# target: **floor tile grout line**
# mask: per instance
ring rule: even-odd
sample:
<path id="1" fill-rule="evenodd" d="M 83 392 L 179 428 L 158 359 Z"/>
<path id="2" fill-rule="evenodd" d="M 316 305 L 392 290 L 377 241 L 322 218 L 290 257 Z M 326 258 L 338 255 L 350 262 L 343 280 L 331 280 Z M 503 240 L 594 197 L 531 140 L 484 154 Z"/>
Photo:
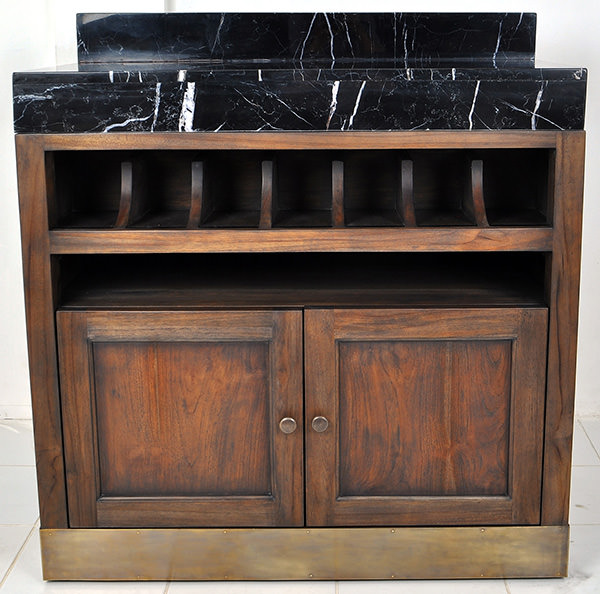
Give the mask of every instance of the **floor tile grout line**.
<path id="1" fill-rule="evenodd" d="M 35 470 L 35 464 L 0 464 L 0 469 L 7 468 L 16 468 L 14 467 L 23 468 L 34 468 Z"/>
<path id="2" fill-rule="evenodd" d="M 506 578 L 503 580 L 505 588 L 507 594 L 511 594 L 511 590 L 509 584 L 508 585 L 508 581 Z"/>
<path id="3" fill-rule="evenodd" d="M 10 574 L 14 568 L 20 556 L 24 549 L 31 539 L 37 528 L 37 518 L 36 521 L 29 532 L 28 532 L 27 536 L 12 561 L 2 579 L 0 582 L 0 589 L 2 589 L 8 578 Z"/>
<path id="4" fill-rule="evenodd" d="M 170 589 L 171 582 L 169 581 L 167 581 L 165 585 L 165 590 L 164 588 L 163 594 L 168 594 L 168 590 Z"/>
<path id="5" fill-rule="evenodd" d="M 592 447 L 600 463 L 600 453 L 593 441 L 590 437 L 583 423 L 579 418 L 578 421 L 584 433 Z"/>

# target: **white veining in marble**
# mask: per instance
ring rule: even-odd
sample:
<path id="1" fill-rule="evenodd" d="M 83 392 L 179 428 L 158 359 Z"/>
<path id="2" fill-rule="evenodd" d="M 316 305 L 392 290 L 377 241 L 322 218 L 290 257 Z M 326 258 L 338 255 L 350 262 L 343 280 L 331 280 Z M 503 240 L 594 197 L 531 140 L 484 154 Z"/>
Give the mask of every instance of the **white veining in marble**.
<path id="1" fill-rule="evenodd" d="M 182 100 L 181 109 L 179 120 L 179 132 L 189 132 L 193 131 L 193 119 L 196 106 L 195 89 L 195 82 L 188 82 L 186 85 L 186 89 Z"/>

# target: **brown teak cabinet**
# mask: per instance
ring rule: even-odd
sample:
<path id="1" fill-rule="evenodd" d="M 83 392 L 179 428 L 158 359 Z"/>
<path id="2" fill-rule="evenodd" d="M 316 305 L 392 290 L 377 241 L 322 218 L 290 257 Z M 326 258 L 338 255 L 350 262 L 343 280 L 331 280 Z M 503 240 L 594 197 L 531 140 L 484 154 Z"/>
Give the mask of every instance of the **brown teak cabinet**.
<path id="1" fill-rule="evenodd" d="M 583 134 L 578 132 L 457 132 L 18 135 L 17 139 L 27 312 L 45 578 L 51 579 L 314 579 L 551 576 L 566 574 L 582 191 Z"/>
<path id="2" fill-rule="evenodd" d="M 301 312 L 273 312 L 108 312 L 58 312 L 58 327 L 63 411 L 70 525 L 75 527 L 160 526 L 216 526 L 226 517 L 228 526 L 303 526 L 303 451 L 302 430 L 286 436 L 273 420 L 287 417 L 302 419 L 302 342 Z"/>

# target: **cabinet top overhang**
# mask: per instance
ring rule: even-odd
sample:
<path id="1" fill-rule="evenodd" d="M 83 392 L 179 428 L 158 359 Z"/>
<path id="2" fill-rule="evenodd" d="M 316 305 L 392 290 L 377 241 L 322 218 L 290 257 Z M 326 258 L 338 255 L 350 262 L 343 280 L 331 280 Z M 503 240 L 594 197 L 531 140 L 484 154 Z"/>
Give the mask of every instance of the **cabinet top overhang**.
<path id="1" fill-rule="evenodd" d="M 51 71 L 14 74 L 14 112 L 16 133 L 207 131 L 316 130 L 344 130 L 529 129 L 570 130 L 583 128 L 587 72 L 583 68 L 535 68 L 535 13 L 243 13 L 141 13 L 137 14 L 81 14 L 77 16 L 78 66 Z"/>

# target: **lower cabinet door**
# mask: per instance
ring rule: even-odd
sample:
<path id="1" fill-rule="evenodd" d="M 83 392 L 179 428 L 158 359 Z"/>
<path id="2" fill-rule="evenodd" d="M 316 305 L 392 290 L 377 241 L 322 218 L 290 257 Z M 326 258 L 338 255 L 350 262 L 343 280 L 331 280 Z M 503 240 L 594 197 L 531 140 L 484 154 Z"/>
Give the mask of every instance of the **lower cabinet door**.
<path id="1" fill-rule="evenodd" d="M 173 312 L 59 311 L 57 317 L 69 514 L 71 527 L 242 526 L 298 526 L 304 524 L 302 365 L 302 313 L 298 311 L 242 312 Z"/>
<path id="2" fill-rule="evenodd" d="M 305 355 L 307 526 L 534 524 L 540 521 L 541 470 L 545 381 L 547 317 L 546 309 L 498 309 L 344 310 L 309 310 L 305 312 Z"/>

